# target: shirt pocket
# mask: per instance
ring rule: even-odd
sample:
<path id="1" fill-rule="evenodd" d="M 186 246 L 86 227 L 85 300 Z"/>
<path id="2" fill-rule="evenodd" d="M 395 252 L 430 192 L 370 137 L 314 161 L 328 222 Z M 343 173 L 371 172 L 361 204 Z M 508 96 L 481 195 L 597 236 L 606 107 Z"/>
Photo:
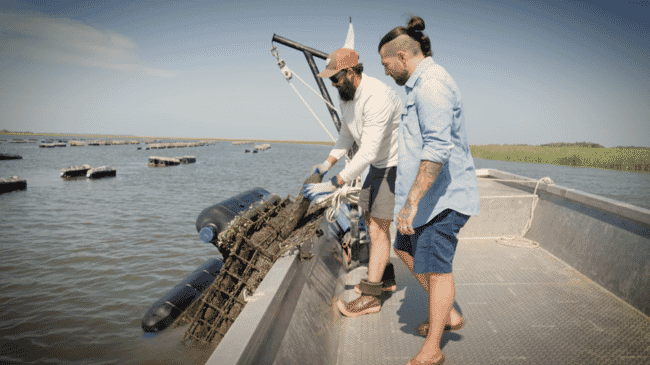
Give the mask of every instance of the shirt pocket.
<path id="1" fill-rule="evenodd" d="M 406 102 L 402 110 L 402 122 L 406 136 L 415 136 L 416 134 L 420 134 L 420 131 L 418 119 L 416 107 L 416 103 L 414 98 L 407 98 Z"/>
<path id="2" fill-rule="evenodd" d="M 408 116 L 410 110 L 414 112 L 415 110 L 415 99 L 412 95 L 412 93 L 407 96 L 407 99 L 402 109 L 402 118 L 403 120 L 407 114 Z"/>

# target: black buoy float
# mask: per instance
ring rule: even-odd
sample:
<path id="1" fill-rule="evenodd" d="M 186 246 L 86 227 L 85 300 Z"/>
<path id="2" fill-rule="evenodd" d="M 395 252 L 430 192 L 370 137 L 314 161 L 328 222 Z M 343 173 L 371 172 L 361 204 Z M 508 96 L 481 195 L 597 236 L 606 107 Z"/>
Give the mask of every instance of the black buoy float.
<path id="1" fill-rule="evenodd" d="M 151 306 L 144 315 L 142 322 L 142 327 L 145 332 L 153 333 L 158 332 L 163 330 L 173 323 L 213 282 L 223 266 L 223 261 L 219 259 L 210 259 L 203 264 Z"/>
<path id="2" fill-rule="evenodd" d="M 196 222 L 196 228 L 200 239 L 206 243 L 211 243 L 217 246 L 218 235 L 229 227 L 237 215 L 249 209 L 253 204 L 276 196 L 261 188 L 253 188 L 205 209 L 198 216 Z M 221 252 L 225 261 L 227 253 Z"/>

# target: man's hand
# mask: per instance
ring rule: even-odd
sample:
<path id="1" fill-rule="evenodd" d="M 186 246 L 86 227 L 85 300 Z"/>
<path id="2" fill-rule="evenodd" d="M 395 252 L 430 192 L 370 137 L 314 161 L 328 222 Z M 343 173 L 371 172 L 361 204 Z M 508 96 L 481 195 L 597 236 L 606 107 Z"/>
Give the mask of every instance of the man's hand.
<path id="1" fill-rule="evenodd" d="M 443 164 L 421 159 L 417 176 L 408 194 L 404 205 L 398 214 L 395 223 L 399 232 L 406 235 L 410 235 L 415 233 L 412 224 L 418 210 L 418 206 L 420 201 L 436 180 L 442 168 Z"/>
<path id="2" fill-rule="evenodd" d="M 415 233 L 413 227 L 412 228 L 413 221 L 417 213 L 418 207 L 417 205 L 413 205 L 407 200 L 405 204 L 397 215 L 395 223 L 398 230 L 401 234 L 406 235 L 411 235 Z"/>
<path id="3" fill-rule="evenodd" d="M 317 165 L 312 166 L 312 175 L 317 173 L 321 175 L 321 177 L 323 177 L 331 167 L 333 165 L 328 161 L 327 160 L 322 163 Z"/>
<path id="4" fill-rule="evenodd" d="M 303 185 L 302 193 L 304 197 L 315 203 L 319 203 L 338 188 L 330 182 L 332 181 L 327 182 L 314 184 L 307 184 Z"/>

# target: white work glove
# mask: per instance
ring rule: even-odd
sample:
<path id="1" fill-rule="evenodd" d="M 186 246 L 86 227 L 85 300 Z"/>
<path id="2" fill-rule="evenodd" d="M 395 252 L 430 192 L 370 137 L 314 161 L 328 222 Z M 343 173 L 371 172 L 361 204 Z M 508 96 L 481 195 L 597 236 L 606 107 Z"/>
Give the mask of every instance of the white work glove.
<path id="1" fill-rule="evenodd" d="M 330 162 L 326 160 L 326 161 L 320 164 L 312 166 L 312 175 L 318 173 L 323 177 L 332 166 Z"/>
<path id="2" fill-rule="evenodd" d="M 318 203 L 325 199 L 338 188 L 332 181 L 328 181 L 323 183 L 307 184 L 303 185 L 302 193 L 304 197 L 305 197 L 311 201 Z M 333 180 L 338 178 L 335 175 L 332 179 Z"/>

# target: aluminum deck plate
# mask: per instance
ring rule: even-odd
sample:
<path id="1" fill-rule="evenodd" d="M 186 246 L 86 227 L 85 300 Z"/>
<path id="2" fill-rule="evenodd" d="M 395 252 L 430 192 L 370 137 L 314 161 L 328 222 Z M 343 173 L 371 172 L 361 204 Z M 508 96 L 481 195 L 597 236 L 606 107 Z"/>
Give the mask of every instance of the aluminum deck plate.
<path id="1" fill-rule="evenodd" d="M 650 319 L 640 312 L 584 276 L 542 248 L 527 248 L 506 246 L 493 239 L 460 239 L 454 263 L 456 294 L 455 308 L 466 318 L 467 325 L 457 332 L 444 332 L 441 345 L 447 360 L 446 365 L 465 364 L 650 364 Z M 391 251 L 391 261 L 396 269 L 397 291 L 384 297 L 381 312 L 354 318 L 342 317 L 338 364 L 406 364 L 421 348 L 425 338 L 415 334 L 415 327 L 426 318 L 428 310 L 426 294 L 405 266 Z M 338 297 L 346 301 L 356 298 L 353 288 L 362 278 L 367 277 L 367 267 L 362 266 L 350 271 L 345 279 L 346 288 Z"/>
<path id="2" fill-rule="evenodd" d="M 444 332 L 442 339 L 442 349 L 449 364 L 650 364 L 650 323 L 647 317 L 540 248 L 520 248 L 501 245 L 494 240 L 460 240 L 454 264 L 456 291 L 455 307 L 466 318 L 467 326 L 456 332 Z M 421 348 L 424 338 L 414 334 L 416 326 L 426 318 L 428 309 L 426 294 L 402 262 L 393 253 L 390 259 L 396 269 L 397 291 L 389 296 L 385 294 L 381 312 L 354 318 L 343 318 L 338 364 L 406 364 Z M 359 267 L 348 274 L 345 291 L 339 298 L 352 301 L 356 296 L 352 288 L 367 274 L 367 267 Z"/>

